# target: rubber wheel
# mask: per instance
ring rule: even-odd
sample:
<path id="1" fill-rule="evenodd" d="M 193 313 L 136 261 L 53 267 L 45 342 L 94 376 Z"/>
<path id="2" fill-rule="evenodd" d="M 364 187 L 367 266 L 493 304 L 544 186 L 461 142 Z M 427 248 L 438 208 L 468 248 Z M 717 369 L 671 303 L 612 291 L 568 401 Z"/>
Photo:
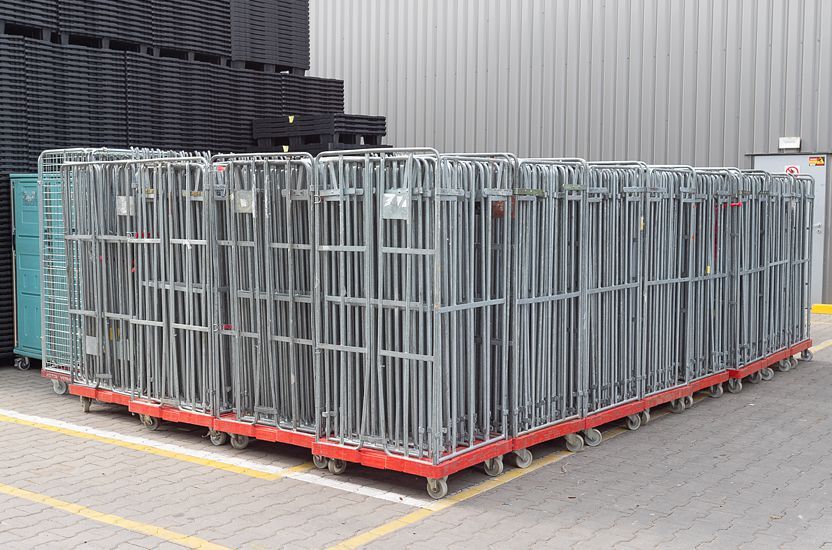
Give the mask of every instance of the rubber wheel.
<path id="1" fill-rule="evenodd" d="M 498 476 L 503 473 L 504 469 L 504 465 L 502 456 L 498 456 L 487 460 L 482 463 L 485 472 L 488 476 L 493 477 Z"/>
<path id="2" fill-rule="evenodd" d="M 68 386 L 65 382 L 57 380 L 52 380 L 52 387 L 54 392 L 58 395 L 66 395 L 68 391 Z"/>
<path id="3" fill-rule="evenodd" d="M 791 362 L 787 359 L 782 359 L 784 360 L 780 360 L 777 364 L 777 369 L 781 372 L 788 372 L 791 368 Z"/>
<path id="4" fill-rule="evenodd" d="M 709 387 L 709 396 L 712 398 L 720 398 L 724 392 L 722 383 Z"/>
<path id="5" fill-rule="evenodd" d="M 736 378 L 728 379 L 728 391 L 733 394 L 741 393 L 743 387 L 742 385 L 742 381 Z"/>
<path id="6" fill-rule="evenodd" d="M 248 447 L 250 440 L 248 436 L 236 434 L 230 434 L 230 443 L 233 449 L 242 450 Z"/>
<path id="7" fill-rule="evenodd" d="M 771 381 L 774 377 L 774 370 L 769 367 L 767 367 L 762 369 L 759 371 L 761 378 L 764 381 Z"/>
<path id="8" fill-rule="evenodd" d="M 228 434 L 224 432 L 212 430 L 209 433 L 209 438 L 211 442 L 214 446 L 223 446 L 228 442 L 229 438 Z"/>
<path id="9" fill-rule="evenodd" d="M 646 409 L 640 413 L 641 419 L 641 423 L 642 425 L 646 425 L 650 422 L 651 418 L 651 413 L 650 409 Z"/>
<path id="10" fill-rule="evenodd" d="M 762 375 L 759 370 L 749 375 L 747 378 L 748 381 L 753 384 L 757 384 L 761 382 L 762 380 Z"/>
<path id="11" fill-rule="evenodd" d="M 321 469 L 327 469 L 328 467 L 329 459 L 320 455 L 312 455 L 312 461 L 316 468 Z"/>
<path id="12" fill-rule="evenodd" d="M 790 370 L 796 368 L 798 365 L 798 360 L 794 357 L 790 357 L 788 358 L 790 366 Z"/>
<path id="13" fill-rule="evenodd" d="M 14 361 L 14 366 L 20 370 L 25 371 L 30 369 L 31 365 L 30 358 L 26 357 L 17 357 Z"/>
<path id="14" fill-rule="evenodd" d="M 527 449 L 522 449 L 513 452 L 512 455 L 514 465 L 518 468 L 523 469 L 528 468 L 532 464 L 533 460 L 533 456 L 532 452 Z"/>
<path id="15" fill-rule="evenodd" d="M 568 451 L 575 453 L 580 452 L 584 447 L 584 439 L 581 435 L 577 434 L 568 434 L 564 437 L 566 445 Z"/>
<path id="16" fill-rule="evenodd" d="M 140 421 L 148 430 L 153 431 L 157 431 L 160 426 L 160 420 L 159 418 L 147 415 L 140 415 Z"/>
<path id="17" fill-rule="evenodd" d="M 437 500 L 444 498 L 448 492 L 448 486 L 446 478 L 438 479 L 427 478 L 427 492 L 430 497 Z"/>
<path id="18" fill-rule="evenodd" d="M 92 401 L 90 398 L 81 396 L 80 399 L 81 404 L 83 412 L 85 413 L 89 413 Z"/>
<path id="19" fill-rule="evenodd" d="M 810 349 L 806 349 L 801 352 L 800 359 L 801 361 L 810 362 L 813 360 L 814 355 L 812 351 Z"/>
<path id="20" fill-rule="evenodd" d="M 640 427 L 642 422 L 640 414 L 634 414 L 627 417 L 627 428 L 632 431 L 638 430 Z"/>
<path id="21" fill-rule="evenodd" d="M 592 428 L 584 431 L 584 438 L 587 445 L 591 447 L 595 447 L 599 445 L 602 441 L 602 435 L 600 431 L 596 428 Z"/>
<path id="22" fill-rule="evenodd" d="M 693 397 L 692 395 L 688 395 L 683 398 L 683 401 L 686 409 L 691 409 L 694 403 Z"/>
<path id="23" fill-rule="evenodd" d="M 346 461 L 339 459 L 329 459 L 327 467 L 330 473 L 334 475 L 338 475 L 342 474 L 346 471 L 347 467 Z"/>
<path id="24" fill-rule="evenodd" d="M 676 399 L 672 400 L 670 404 L 672 413 L 680 414 L 685 411 L 685 405 L 683 397 L 682 399 Z"/>

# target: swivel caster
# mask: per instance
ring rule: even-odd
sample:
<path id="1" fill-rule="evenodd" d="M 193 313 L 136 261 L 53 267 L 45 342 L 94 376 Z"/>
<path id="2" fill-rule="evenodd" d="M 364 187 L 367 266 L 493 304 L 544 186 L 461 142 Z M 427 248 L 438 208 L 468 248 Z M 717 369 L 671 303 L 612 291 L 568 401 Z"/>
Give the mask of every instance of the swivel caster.
<path id="1" fill-rule="evenodd" d="M 800 357 L 800 361 L 808 362 L 812 361 L 814 356 L 812 351 L 809 349 L 807 349 L 802 351 Z"/>
<path id="2" fill-rule="evenodd" d="M 81 404 L 83 412 L 85 413 L 89 413 L 92 402 L 92 398 L 81 396 L 80 399 Z"/>
<path id="3" fill-rule="evenodd" d="M 627 417 L 627 428 L 632 431 L 638 430 L 640 428 L 642 421 L 641 414 L 634 414 Z"/>
<path id="4" fill-rule="evenodd" d="M 157 431 L 160 426 L 160 418 L 142 414 L 139 418 L 141 423 L 150 431 Z"/>
<path id="5" fill-rule="evenodd" d="M 721 383 L 710 387 L 708 393 L 711 398 L 720 398 L 724 392 L 722 384 Z"/>
<path id="6" fill-rule="evenodd" d="M 16 357 L 14 360 L 14 366 L 18 369 L 24 371 L 30 369 L 31 365 L 30 358 L 26 357 Z"/>
<path id="7" fill-rule="evenodd" d="M 788 358 L 780 360 L 777 364 L 777 369 L 781 372 L 787 372 L 792 369 L 791 368 L 791 362 Z"/>
<path id="8" fill-rule="evenodd" d="M 521 449 L 513 452 L 512 455 L 513 462 L 516 467 L 522 469 L 528 468 L 532 464 L 533 458 L 532 452 L 527 449 Z"/>
<path id="9" fill-rule="evenodd" d="M 685 401 L 683 397 L 679 399 L 675 399 L 670 402 L 671 411 L 676 414 L 682 414 L 685 410 Z"/>
<path id="10" fill-rule="evenodd" d="M 790 370 L 796 368 L 798 365 L 798 360 L 794 357 L 793 356 L 788 358 L 790 365 Z"/>
<path id="11" fill-rule="evenodd" d="M 732 378 L 728 380 L 728 391 L 733 394 L 737 394 L 741 392 L 743 387 L 740 379 L 736 378 Z"/>
<path id="12" fill-rule="evenodd" d="M 595 447 L 599 445 L 602 441 L 602 435 L 600 431 L 596 428 L 592 428 L 584 431 L 584 438 L 587 445 L 591 447 Z"/>
<path id="13" fill-rule="evenodd" d="M 646 409 L 640 413 L 641 419 L 641 423 L 642 425 L 646 425 L 650 422 L 651 418 L 651 413 L 649 408 L 647 409 Z"/>
<path id="14" fill-rule="evenodd" d="M 447 495 L 448 491 L 447 477 L 435 479 L 433 478 L 427 478 L 427 492 L 430 497 L 437 500 L 444 498 Z"/>
<path id="15" fill-rule="evenodd" d="M 328 462 L 327 467 L 330 473 L 334 475 L 338 475 L 342 474 L 346 471 L 347 467 L 347 462 L 343 460 L 339 459 L 330 459 Z"/>
<path id="16" fill-rule="evenodd" d="M 487 475 L 491 477 L 495 477 L 503 473 L 504 469 L 503 456 L 498 456 L 487 460 L 482 463 L 484 470 Z"/>
<path id="17" fill-rule="evenodd" d="M 683 398 L 684 406 L 685 404 L 685 409 L 691 409 L 694 403 L 693 397 L 692 395 L 688 395 Z"/>
<path id="18" fill-rule="evenodd" d="M 760 371 L 757 371 L 748 376 L 748 381 L 753 384 L 757 384 L 762 381 L 763 377 Z"/>
<path id="19" fill-rule="evenodd" d="M 230 439 L 230 443 L 233 449 L 242 450 L 248 447 L 250 440 L 248 436 L 236 434 L 231 434 Z"/>
<path id="20" fill-rule="evenodd" d="M 312 455 L 312 461 L 316 468 L 321 469 L 328 469 L 329 460 L 328 458 L 318 455 Z"/>
<path id="21" fill-rule="evenodd" d="M 774 377 L 774 371 L 771 367 L 767 367 L 762 369 L 759 372 L 760 376 L 763 381 L 771 381 Z"/>
<path id="22" fill-rule="evenodd" d="M 572 434 L 568 434 L 563 437 L 565 441 L 567 449 L 571 452 L 576 453 L 582 450 L 584 446 L 584 438 L 580 434 L 574 433 Z"/>
<path id="23" fill-rule="evenodd" d="M 224 432 L 214 430 L 210 430 L 208 435 L 211 443 L 215 446 L 223 446 L 228 442 L 229 438 L 228 434 Z"/>
<path id="24" fill-rule="evenodd" d="M 57 380 L 52 380 L 52 387 L 54 392 L 58 395 L 66 395 L 68 391 L 68 386 L 65 382 Z"/>

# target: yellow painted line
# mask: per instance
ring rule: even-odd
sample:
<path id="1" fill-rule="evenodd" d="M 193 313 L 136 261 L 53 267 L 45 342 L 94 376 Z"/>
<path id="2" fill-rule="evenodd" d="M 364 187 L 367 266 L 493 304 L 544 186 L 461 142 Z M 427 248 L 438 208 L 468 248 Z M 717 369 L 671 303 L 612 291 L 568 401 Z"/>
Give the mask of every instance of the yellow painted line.
<path id="1" fill-rule="evenodd" d="M 811 310 L 812 314 L 824 314 L 828 315 L 832 314 L 832 304 L 822 304 L 813 304 Z"/>
<path id="2" fill-rule="evenodd" d="M 810 350 L 814 353 L 818 352 L 831 346 L 832 346 L 832 339 L 828 339 L 818 344 L 811 347 Z"/>
<path id="3" fill-rule="evenodd" d="M 18 498 L 23 499 L 86 518 L 101 523 L 113 526 L 160 539 L 191 549 L 220 550 L 226 550 L 226 547 L 212 543 L 204 539 L 195 536 L 187 535 L 153 525 L 132 520 L 117 515 L 104 513 L 78 504 L 61 500 L 42 494 L 0 483 L 0 492 Z"/>
<path id="4" fill-rule="evenodd" d="M 267 472 L 210 459 L 193 456 L 168 450 L 121 440 L 50 425 L 34 421 L 19 419 L 0 414 L 0 422 L 20 425 L 61 434 L 68 436 L 84 439 L 163 457 L 260 479 L 269 480 L 276 480 L 290 475 L 295 472 L 301 472 L 308 471 L 314 468 L 313 463 L 309 462 L 273 473 Z"/>
<path id="5" fill-rule="evenodd" d="M 429 507 L 421 509 L 391 521 L 332 546 L 328 550 L 350 550 L 366 545 L 376 540 L 422 520 L 440 511 L 445 510 L 459 503 L 467 500 L 545 467 L 560 461 L 576 453 L 568 451 L 558 451 L 536 460 L 527 469 L 512 469 L 495 478 L 491 478 L 481 483 L 432 503 Z M 613 428 L 603 433 L 603 440 L 611 439 L 629 430 L 621 428 Z"/>

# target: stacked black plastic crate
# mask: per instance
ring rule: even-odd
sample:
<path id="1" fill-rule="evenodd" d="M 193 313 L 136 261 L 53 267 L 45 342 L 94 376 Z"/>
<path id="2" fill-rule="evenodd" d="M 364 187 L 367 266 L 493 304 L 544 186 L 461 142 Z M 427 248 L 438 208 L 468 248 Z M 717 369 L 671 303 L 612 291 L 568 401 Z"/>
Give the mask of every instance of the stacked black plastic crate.
<path id="1" fill-rule="evenodd" d="M 385 117 L 331 113 L 329 114 L 306 114 L 256 120 L 253 124 L 253 135 L 257 142 L 258 149 L 262 151 L 280 151 L 317 153 L 333 150 L 345 150 L 363 148 L 374 148 L 382 146 L 382 140 L 386 134 L 386 121 Z"/>

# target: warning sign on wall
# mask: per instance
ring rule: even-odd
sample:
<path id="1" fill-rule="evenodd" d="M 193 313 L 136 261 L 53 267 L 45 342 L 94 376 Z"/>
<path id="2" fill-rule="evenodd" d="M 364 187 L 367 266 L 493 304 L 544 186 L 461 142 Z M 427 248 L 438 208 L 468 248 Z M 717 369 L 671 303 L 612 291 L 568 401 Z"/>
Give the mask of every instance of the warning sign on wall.
<path id="1" fill-rule="evenodd" d="M 825 166 L 825 160 L 826 160 L 824 156 L 810 156 L 808 160 L 809 161 L 809 165 L 813 167 L 820 167 Z"/>
<path id="2" fill-rule="evenodd" d="M 795 165 L 790 165 L 785 167 L 785 173 L 792 175 L 798 175 L 800 174 L 800 170 L 799 166 Z"/>

